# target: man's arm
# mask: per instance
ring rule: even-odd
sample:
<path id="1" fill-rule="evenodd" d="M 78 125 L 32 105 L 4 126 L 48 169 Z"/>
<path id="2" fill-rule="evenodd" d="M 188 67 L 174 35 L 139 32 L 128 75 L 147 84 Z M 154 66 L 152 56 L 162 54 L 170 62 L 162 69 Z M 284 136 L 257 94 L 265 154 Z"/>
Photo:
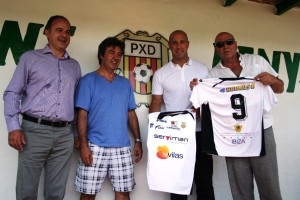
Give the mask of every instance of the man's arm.
<path id="1" fill-rule="evenodd" d="M 76 148 L 80 148 L 80 143 L 78 135 L 77 124 L 77 116 L 78 114 L 76 109 L 74 109 L 74 120 L 73 120 L 71 125 L 72 125 L 73 134 L 74 138 L 74 147 Z"/>
<path id="2" fill-rule="evenodd" d="M 21 126 L 19 120 L 19 116 L 21 112 L 20 103 L 21 98 L 23 94 L 26 89 L 28 80 L 28 71 L 25 65 L 27 59 L 22 55 L 11 80 L 3 94 L 4 106 L 4 114 L 8 131 L 9 132 L 8 139 L 8 144 L 12 147 L 19 151 L 23 151 L 23 147 L 26 143 L 23 131 L 22 132 Z"/>
<path id="3" fill-rule="evenodd" d="M 82 160 L 86 165 L 91 166 L 93 161 L 92 154 L 88 145 L 87 134 L 87 111 L 83 110 L 85 109 L 78 109 L 77 124 L 77 128 L 80 145 L 80 155 Z"/>
<path id="4" fill-rule="evenodd" d="M 152 100 L 150 104 L 149 111 L 149 113 L 156 112 L 160 112 L 161 110 L 161 105 L 163 101 L 163 99 L 162 95 L 152 95 Z"/>
<path id="5" fill-rule="evenodd" d="M 270 85 L 274 93 L 282 93 L 284 90 L 284 82 L 278 77 L 276 77 L 266 72 L 262 72 L 264 73 L 261 73 L 254 78 L 255 80 L 259 80 L 261 82 L 265 85 Z"/>
<path id="6" fill-rule="evenodd" d="M 128 117 L 129 127 L 134 138 L 137 139 L 141 139 L 140 135 L 140 131 L 139 126 L 138 119 L 136 115 L 135 110 L 129 110 L 128 113 Z M 135 162 L 139 162 L 142 158 L 143 151 L 142 149 L 142 145 L 141 141 L 135 141 L 134 150 L 133 149 L 134 157 Z"/>

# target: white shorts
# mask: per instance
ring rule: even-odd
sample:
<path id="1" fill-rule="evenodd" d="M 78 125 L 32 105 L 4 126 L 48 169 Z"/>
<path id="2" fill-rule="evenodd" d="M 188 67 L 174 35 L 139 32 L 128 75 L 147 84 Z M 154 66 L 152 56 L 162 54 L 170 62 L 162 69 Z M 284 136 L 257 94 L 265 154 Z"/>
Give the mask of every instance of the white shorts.
<path id="1" fill-rule="evenodd" d="M 114 191 L 119 192 L 129 192 L 133 190 L 135 184 L 134 175 L 134 166 L 130 147 L 110 148 L 104 147 L 100 147 L 96 145 L 89 142 L 89 146 L 92 152 L 93 157 L 93 161 L 92 166 L 87 166 L 79 159 L 76 176 L 75 184 L 75 188 L 78 192 L 86 194 L 94 194 L 98 193 L 101 189 L 102 184 L 107 174 L 107 172 L 112 184 Z"/>

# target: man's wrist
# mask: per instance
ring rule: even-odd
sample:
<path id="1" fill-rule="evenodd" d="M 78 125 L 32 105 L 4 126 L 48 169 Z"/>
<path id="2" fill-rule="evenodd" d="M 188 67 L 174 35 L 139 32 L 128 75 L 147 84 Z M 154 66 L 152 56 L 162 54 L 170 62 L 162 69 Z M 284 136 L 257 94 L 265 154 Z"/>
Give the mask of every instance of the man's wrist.
<path id="1" fill-rule="evenodd" d="M 135 138 L 135 143 L 142 143 L 142 139 L 140 138 Z"/>

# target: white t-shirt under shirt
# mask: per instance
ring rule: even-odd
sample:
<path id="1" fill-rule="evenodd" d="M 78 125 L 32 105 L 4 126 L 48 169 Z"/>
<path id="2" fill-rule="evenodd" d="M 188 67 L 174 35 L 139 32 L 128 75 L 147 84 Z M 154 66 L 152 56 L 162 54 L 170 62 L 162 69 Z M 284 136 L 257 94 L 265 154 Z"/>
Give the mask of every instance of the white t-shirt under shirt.
<path id="1" fill-rule="evenodd" d="M 203 104 L 209 104 L 211 119 L 214 144 L 218 155 L 222 156 L 245 157 L 257 156 L 261 155 L 262 145 L 262 117 L 264 112 L 268 112 L 277 101 L 277 100 L 270 86 L 264 86 L 261 82 L 250 79 L 220 80 L 222 79 L 203 79 L 193 90 L 191 97 L 191 101 L 196 109 Z M 203 120 L 208 116 L 202 116 Z"/>
<path id="2" fill-rule="evenodd" d="M 189 84 L 192 79 L 195 78 L 201 79 L 206 77 L 208 73 L 208 69 L 206 65 L 197 61 L 189 59 L 189 61 L 181 67 L 175 64 L 171 61 L 155 72 L 153 77 L 152 84 L 152 95 L 163 95 L 163 99 L 165 106 L 166 111 L 176 111 L 188 109 L 192 107 L 192 104 L 189 99 L 190 99 L 191 91 L 189 87 Z M 201 124 L 199 120 L 196 121 L 197 126 L 196 131 L 201 131 Z"/>

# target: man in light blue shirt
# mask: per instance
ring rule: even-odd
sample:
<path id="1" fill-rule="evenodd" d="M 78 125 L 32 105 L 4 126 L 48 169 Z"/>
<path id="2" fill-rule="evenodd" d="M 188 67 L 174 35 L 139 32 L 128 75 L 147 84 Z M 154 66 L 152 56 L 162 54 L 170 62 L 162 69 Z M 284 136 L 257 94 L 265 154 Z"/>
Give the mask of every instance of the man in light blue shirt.
<path id="1" fill-rule="evenodd" d="M 98 56 L 100 67 L 96 71 L 89 73 L 82 77 L 78 86 L 75 99 L 75 105 L 78 110 L 78 132 L 80 144 L 80 158 L 77 169 L 75 184 L 75 189 L 81 193 L 80 200 L 93 200 L 100 190 L 107 174 L 112 184 L 116 200 L 129 200 L 129 192 L 133 190 L 135 185 L 133 160 L 138 163 L 142 157 L 142 147 L 138 121 L 135 111 L 136 106 L 133 92 L 129 80 L 116 74 L 115 71 L 119 66 L 125 47 L 124 43 L 116 38 L 109 37 L 100 43 L 99 47 Z M 128 132 L 128 125 L 135 140 L 135 144 L 133 150 L 133 159 L 131 153 L 131 147 Z"/>

